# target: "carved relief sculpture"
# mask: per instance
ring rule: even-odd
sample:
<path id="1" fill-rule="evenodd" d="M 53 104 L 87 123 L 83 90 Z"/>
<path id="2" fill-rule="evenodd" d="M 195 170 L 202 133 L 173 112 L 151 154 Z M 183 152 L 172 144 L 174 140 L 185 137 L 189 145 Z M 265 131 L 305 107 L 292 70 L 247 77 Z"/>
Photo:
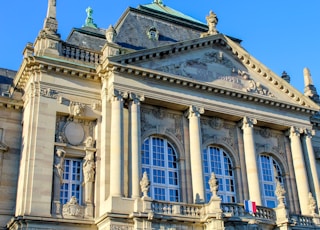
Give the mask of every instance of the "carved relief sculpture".
<path id="1" fill-rule="evenodd" d="M 71 102 L 69 106 L 70 115 L 77 116 L 83 116 L 85 105 L 81 103 L 77 102 Z"/>
<path id="2" fill-rule="evenodd" d="M 64 205 L 63 206 L 63 216 L 66 217 L 78 217 L 83 218 L 84 214 L 84 208 L 79 205 L 76 197 L 72 196 L 69 202 L 68 202 Z"/>

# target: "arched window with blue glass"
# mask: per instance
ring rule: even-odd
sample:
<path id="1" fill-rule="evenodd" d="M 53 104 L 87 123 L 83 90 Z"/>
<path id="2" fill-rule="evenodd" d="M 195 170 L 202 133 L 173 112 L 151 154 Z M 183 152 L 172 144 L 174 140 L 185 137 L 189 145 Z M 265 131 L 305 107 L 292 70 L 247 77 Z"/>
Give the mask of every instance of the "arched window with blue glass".
<path id="1" fill-rule="evenodd" d="M 172 144 L 165 138 L 155 136 L 151 136 L 144 140 L 142 147 L 142 155 L 141 159 L 142 163 L 142 174 L 146 171 L 150 182 L 149 196 L 156 200 L 160 200 L 176 202 L 180 202 L 180 193 L 179 170 L 178 159 L 177 154 Z"/>
<path id="2" fill-rule="evenodd" d="M 262 197 L 263 205 L 270 208 L 275 208 L 278 204 L 277 198 L 275 192 L 278 180 L 283 187 L 284 185 L 284 179 L 282 175 L 283 175 L 280 167 L 278 163 L 273 157 L 268 155 L 263 154 L 259 156 L 260 172 L 260 177 L 262 192 Z"/>
<path id="3" fill-rule="evenodd" d="M 206 195 L 206 201 L 208 202 L 211 197 L 210 187 L 208 183 L 210 179 L 211 173 L 214 172 L 217 179 L 219 188 L 217 193 L 220 197 L 224 203 L 236 203 L 236 190 L 235 183 L 234 168 L 230 157 L 228 153 L 223 148 L 211 145 L 208 145 L 203 151 L 203 168 L 205 181 Z"/>

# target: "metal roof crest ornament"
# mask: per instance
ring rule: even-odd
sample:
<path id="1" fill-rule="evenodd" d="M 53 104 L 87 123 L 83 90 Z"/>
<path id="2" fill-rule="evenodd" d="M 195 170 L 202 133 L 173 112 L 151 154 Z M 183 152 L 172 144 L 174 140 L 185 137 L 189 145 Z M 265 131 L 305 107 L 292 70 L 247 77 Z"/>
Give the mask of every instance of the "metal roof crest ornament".
<path id="1" fill-rule="evenodd" d="M 85 25 L 82 27 L 89 27 L 97 29 L 98 28 L 96 24 L 93 21 L 93 16 L 92 18 L 93 10 L 90 6 L 86 9 L 87 17 L 85 21 Z"/>
<path id="2" fill-rule="evenodd" d="M 162 0 L 154 0 L 153 4 L 154 3 L 164 6 L 162 5 L 164 5 Z"/>

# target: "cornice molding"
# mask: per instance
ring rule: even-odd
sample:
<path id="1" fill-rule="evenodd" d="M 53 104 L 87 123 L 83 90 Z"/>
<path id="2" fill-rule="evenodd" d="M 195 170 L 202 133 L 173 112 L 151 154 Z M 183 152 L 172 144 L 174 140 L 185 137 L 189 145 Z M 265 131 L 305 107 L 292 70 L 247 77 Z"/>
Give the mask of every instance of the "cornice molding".
<path id="1" fill-rule="evenodd" d="M 0 96 L 0 109 L 3 108 L 11 109 L 16 110 L 22 110 L 23 108 L 23 104 L 22 100 L 20 101 L 15 100 L 5 97 Z"/>
<path id="2" fill-rule="evenodd" d="M 260 76 L 266 79 L 269 83 L 277 88 L 287 95 L 287 96 L 295 101 L 298 105 L 292 103 L 280 102 L 273 102 L 276 104 L 280 104 L 280 107 L 287 107 L 291 108 L 293 106 L 305 111 L 310 110 L 316 111 L 320 110 L 320 106 L 318 105 L 310 99 L 306 97 L 300 92 L 257 60 L 248 53 L 239 45 L 223 34 L 219 34 L 211 36 L 205 37 L 177 43 L 173 45 L 164 46 L 147 50 L 143 50 L 128 54 L 111 57 L 101 66 L 106 67 L 111 65 L 109 64 L 115 62 L 124 66 L 127 65 L 132 65 L 136 62 L 145 61 L 156 58 L 162 58 L 169 55 L 189 51 L 195 49 L 207 47 L 213 45 L 218 45 L 228 50 L 242 62 L 246 67 Z M 198 81 L 196 85 L 205 85 L 199 82 Z M 156 75 L 165 75 L 165 73 L 159 73 Z M 231 90 L 225 90 L 232 94 Z M 135 69 L 136 67 L 131 66 L 130 68 Z M 256 98 L 256 96 L 246 96 Z M 268 105 L 268 101 L 272 102 L 273 100 L 267 100 Z M 219 88 L 214 86 L 210 87 Z M 185 81 L 189 81 L 186 78 Z"/>
<path id="3" fill-rule="evenodd" d="M 300 112 L 314 114 L 318 111 L 317 109 L 295 104 L 282 101 L 267 96 L 261 95 L 250 95 L 242 91 L 236 89 L 232 89 L 206 83 L 197 81 L 191 79 L 169 74 L 163 72 L 155 71 L 135 66 L 129 65 L 124 65 L 117 63 L 113 62 L 109 62 L 107 70 L 114 72 L 124 73 L 135 77 L 146 78 L 152 80 L 164 82 L 182 87 L 192 88 L 198 90 L 209 93 L 220 95 L 230 96 L 235 98 L 258 103 L 272 106 L 284 109 L 292 110 Z"/>
<path id="4" fill-rule="evenodd" d="M 20 89 L 24 89 L 24 88 L 30 77 L 33 72 L 49 72 L 72 77 L 100 82 L 100 75 L 96 73 L 96 70 L 94 66 L 90 67 L 91 66 L 85 66 L 75 63 L 68 63 L 61 61 L 60 63 L 58 59 L 51 60 L 53 59 L 48 59 L 44 57 L 37 57 L 29 57 L 24 59 L 23 63 L 15 78 L 13 83 L 16 88 Z"/>

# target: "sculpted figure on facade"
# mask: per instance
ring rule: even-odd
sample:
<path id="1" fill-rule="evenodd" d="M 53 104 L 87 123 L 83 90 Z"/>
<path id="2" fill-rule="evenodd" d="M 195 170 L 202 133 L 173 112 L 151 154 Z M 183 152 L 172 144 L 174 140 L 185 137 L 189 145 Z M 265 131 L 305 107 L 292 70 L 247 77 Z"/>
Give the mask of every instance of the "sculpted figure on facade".
<path id="1" fill-rule="evenodd" d="M 57 174 L 57 175 L 60 179 L 60 184 L 63 184 L 63 180 L 64 166 L 64 160 L 66 153 L 63 149 L 57 149 L 56 154 L 58 156 L 59 160 L 58 164 L 55 165 L 56 170 Z"/>
<path id="2" fill-rule="evenodd" d="M 88 203 L 92 203 L 93 189 L 93 184 L 95 180 L 95 167 L 94 156 L 94 152 L 90 151 L 87 151 L 84 159 L 83 168 L 84 180 L 83 184 L 85 188 L 85 202 Z"/>
<path id="3" fill-rule="evenodd" d="M 148 197 L 148 193 L 150 185 L 150 182 L 148 178 L 147 172 L 145 172 L 144 171 L 143 176 L 140 182 L 141 190 L 143 194 L 143 197 Z"/>

